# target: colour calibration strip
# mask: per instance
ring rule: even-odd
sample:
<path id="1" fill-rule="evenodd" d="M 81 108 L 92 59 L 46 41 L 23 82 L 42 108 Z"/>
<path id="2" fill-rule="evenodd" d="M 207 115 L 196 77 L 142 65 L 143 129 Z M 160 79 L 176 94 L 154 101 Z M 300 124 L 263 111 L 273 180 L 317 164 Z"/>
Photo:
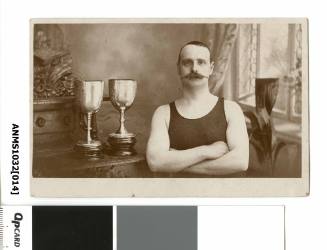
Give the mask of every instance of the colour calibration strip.
<path id="1" fill-rule="evenodd" d="M 284 206 L 119 206 L 115 207 L 109 206 L 3 206 L 0 211 L 0 229 L 1 245 L 3 249 L 46 250 L 142 250 L 203 250 L 230 249 L 257 250 L 262 249 L 283 250 L 285 241 L 284 222 Z"/>

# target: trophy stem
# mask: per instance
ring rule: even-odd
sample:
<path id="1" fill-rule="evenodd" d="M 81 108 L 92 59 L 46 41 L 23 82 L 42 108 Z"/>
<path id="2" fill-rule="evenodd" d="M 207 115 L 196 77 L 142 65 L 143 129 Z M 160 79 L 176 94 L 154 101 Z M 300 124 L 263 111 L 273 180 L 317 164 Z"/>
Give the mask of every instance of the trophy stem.
<path id="1" fill-rule="evenodd" d="M 125 120 L 125 107 L 120 107 L 120 127 L 118 131 L 119 134 L 124 135 L 128 133 L 126 129 L 124 124 Z"/>
<path id="2" fill-rule="evenodd" d="M 91 136 L 91 129 L 92 131 L 91 124 L 91 119 L 92 113 L 88 112 L 87 115 L 87 144 L 90 144 L 92 139 Z"/>
<path id="3" fill-rule="evenodd" d="M 96 113 L 92 113 L 91 118 L 91 139 L 94 140 L 98 140 L 98 133 L 97 124 Z"/>

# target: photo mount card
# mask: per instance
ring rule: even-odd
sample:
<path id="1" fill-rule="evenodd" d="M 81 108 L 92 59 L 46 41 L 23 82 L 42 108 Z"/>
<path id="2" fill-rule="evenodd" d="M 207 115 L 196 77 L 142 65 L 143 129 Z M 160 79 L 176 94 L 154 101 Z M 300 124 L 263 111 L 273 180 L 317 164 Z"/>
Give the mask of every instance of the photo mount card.
<path id="1" fill-rule="evenodd" d="M 31 56 L 30 61 L 31 124 L 30 131 L 33 143 L 31 147 L 31 195 L 37 197 L 240 197 L 309 196 L 309 174 L 308 31 L 308 20 L 295 18 L 235 19 L 31 19 L 30 31 Z M 198 113 L 187 113 L 187 106 L 178 106 L 186 92 L 180 71 L 179 57 L 184 56 L 182 49 L 191 41 L 201 42 L 208 48 L 213 58 L 212 70 L 208 76 L 208 86 L 211 94 Z M 188 120 L 200 120 L 205 116 L 204 124 L 214 121 L 210 115 L 219 108 L 220 102 L 226 121 L 226 138 L 216 140 L 225 140 L 226 148 L 218 146 L 218 150 L 227 150 L 214 160 L 209 158 L 210 149 L 208 143 L 217 130 L 197 127 L 189 136 L 178 136 L 185 128 L 176 121 L 176 126 L 167 121 L 167 131 L 162 130 L 157 137 L 153 136 L 153 115 L 158 107 L 166 108 L 172 119 L 172 106 L 167 103 L 176 103 L 176 117 L 190 115 Z M 176 161 L 170 161 L 173 151 L 186 151 L 175 147 L 182 147 L 186 143 L 191 144 L 208 137 L 199 147 L 207 146 L 205 151 L 195 150 L 196 146 L 187 148 L 196 154 L 177 153 Z M 97 99 L 97 107 L 87 116 L 83 93 Z M 119 93 L 115 86 L 127 86 L 124 93 L 127 112 L 122 112 L 119 106 Z M 166 132 L 168 137 L 169 155 L 155 149 L 167 145 L 161 141 Z M 244 113 L 240 125 L 232 126 L 234 115 L 240 110 Z M 213 109 L 210 101 L 212 96 L 218 97 L 217 105 Z M 247 143 L 241 143 L 246 125 Z M 202 45 L 190 43 L 189 47 L 204 49 Z M 177 131 L 169 130 L 169 125 Z"/>

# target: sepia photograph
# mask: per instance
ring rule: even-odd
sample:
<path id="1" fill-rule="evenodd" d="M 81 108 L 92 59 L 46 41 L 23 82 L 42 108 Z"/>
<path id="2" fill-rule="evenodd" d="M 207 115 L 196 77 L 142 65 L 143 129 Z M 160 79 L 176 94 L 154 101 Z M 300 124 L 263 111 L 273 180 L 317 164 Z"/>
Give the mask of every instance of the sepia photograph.
<path id="1" fill-rule="evenodd" d="M 32 193 L 40 196 L 50 182 L 51 188 L 60 186 L 62 180 L 67 186 L 70 180 L 77 180 L 82 187 L 98 180 L 111 186 L 110 194 L 121 196 L 214 196 L 255 195 L 259 184 L 262 191 L 261 195 L 309 195 L 308 74 L 307 19 L 302 19 L 31 19 L 31 54 L 32 138 Z"/>

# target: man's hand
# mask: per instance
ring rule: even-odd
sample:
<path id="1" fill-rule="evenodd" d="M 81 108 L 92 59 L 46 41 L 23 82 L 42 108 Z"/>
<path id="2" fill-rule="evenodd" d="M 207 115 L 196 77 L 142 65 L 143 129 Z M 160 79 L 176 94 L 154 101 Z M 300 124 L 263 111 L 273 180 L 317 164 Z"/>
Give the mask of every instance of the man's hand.
<path id="1" fill-rule="evenodd" d="M 213 160 L 219 158 L 223 155 L 230 151 L 229 150 L 228 146 L 225 142 L 221 141 L 219 141 L 209 145 L 203 146 L 203 152 L 207 159 L 209 160 Z"/>

